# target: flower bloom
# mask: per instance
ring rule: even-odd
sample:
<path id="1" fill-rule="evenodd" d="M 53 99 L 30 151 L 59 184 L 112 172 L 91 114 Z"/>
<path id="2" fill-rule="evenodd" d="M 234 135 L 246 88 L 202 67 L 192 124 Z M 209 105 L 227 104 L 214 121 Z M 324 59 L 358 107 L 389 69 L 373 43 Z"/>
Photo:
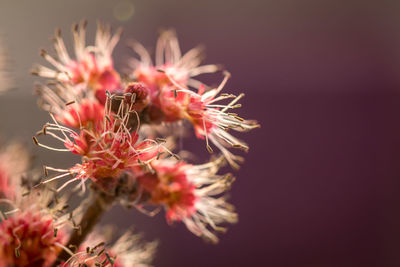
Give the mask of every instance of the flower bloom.
<path id="1" fill-rule="evenodd" d="M 151 242 L 145 243 L 141 242 L 141 238 L 140 235 L 134 235 L 129 231 L 128 231 L 110 246 L 105 245 L 107 238 L 97 230 L 91 233 L 80 247 L 77 253 L 76 253 L 65 263 L 60 266 L 63 267 L 67 267 L 84 266 L 93 267 L 101 265 L 106 267 L 110 266 L 117 267 L 146 267 L 151 266 L 150 264 L 154 256 L 155 250 L 157 246 L 157 242 Z"/>
<path id="2" fill-rule="evenodd" d="M 37 143 L 38 145 L 58 151 L 69 151 L 82 157 L 82 163 L 65 170 L 47 167 L 47 169 L 64 173 L 45 181 L 46 182 L 61 178 L 71 174 L 76 176 L 63 185 L 60 190 L 73 181 L 81 180 L 83 185 L 86 180 L 90 179 L 101 188 L 107 191 L 113 189 L 125 172 L 130 172 L 134 167 L 145 165 L 155 157 L 160 149 L 160 144 L 150 139 L 140 140 L 136 130 L 131 128 L 130 122 L 137 119 L 135 112 L 129 112 L 129 107 L 123 100 L 117 113 L 112 112 L 111 109 L 113 95 L 110 95 L 107 99 L 105 107 L 94 105 L 98 110 L 85 109 L 87 103 L 77 104 L 83 114 L 71 112 L 67 114 L 79 114 L 80 122 L 84 116 L 88 118 L 93 116 L 95 119 L 89 120 L 91 123 L 86 122 L 86 126 L 81 126 L 79 130 L 75 131 L 58 123 L 56 118 L 53 117 L 54 123 L 47 123 L 40 133 L 51 136 L 64 143 L 65 149 L 61 149 L 53 148 Z M 102 112 L 101 121 L 98 117 Z M 66 120 L 64 115 L 62 122 Z"/>
<path id="3" fill-rule="evenodd" d="M 61 247 L 57 245 L 62 243 L 62 234 L 58 232 L 56 237 L 55 234 L 55 225 L 51 216 L 45 216 L 38 211 L 30 210 L 24 212 L 20 212 L 8 218 L 0 223 L 0 261 L 7 266 L 50 266 L 52 262 L 56 259 L 57 255 L 61 250 Z"/>
<path id="4" fill-rule="evenodd" d="M 65 204 L 65 199 L 55 199 L 54 193 L 47 188 L 33 189 L 29 191 L 15 183 L 16 187 L 14 188 L 15 194 L 13 198 L 9 199 L 4 198 L 0 200 L 3 210 L 0 214 L 0 266 L 50 266 L 56 259 L 59 252 L 63 249 L 67 231 L 65 227 L 72 217 L 64 212 L 67 207 Z"/>
<path id="5" fill-rule="evenodd" d="M 100 102 L 105 102 L 105 90 L 114 91 L 120 89 L 121 85 L 121 80 L 119 75 L 115 70 L 113 66 L 112 53 L 115 46 L 119 40 L 121 32 L 121 28 L 112 37 L 111 31 L 109 26 L 104 26 L 99 22 L 94 46 L 86 46 L 86 23 L 85 21 L 78 25 L 74 25 L 72 32 L 74 41 L 75 58 L 71 58 L 68 53 L 61 35 L 61 31 L 58 29 L 54 41 L 54 47 L 57 53 L 57 59 L 49 55 L 46 51 L 42 50 L 41 55 L 55 68 L 53 69 L 39 65 L 31 72 L 42 77 L 53 79 L 66 84 L 72 85 L 77 93 L 84 91 L 90 91 L 97 96 Z"/>
<path id="6" fill-rule="evenodd" d="M 190 86 L 197 89 L 202 83 L 195 79 L 196 76 L 207 73 L 213 73 L 219 70 L 220 66 L 214 64 L 208 65 L 200 65 L 204 56 L 203 55 L 203 49 L 199 47 L 193 48 L 183 55 L 182 54 L 180 49 L 178 40 L 174 31 L 170 30 L 162 32 L 157 42 L 155 56 L 155 63 L 153 64 L 150 55 L 144 47 L 139 43 L 131 41 L 130 46 L 139 56 L 141 60 L 131 59 L 130 63 L 130 67 L 133 68 L 133 78 L 150 86 L 151 93 L 156 94 L 165 85 L 172 85 L 171 78 L 179 84 Z"/>
<path id="7" fill-rule="evenodd" d="M 214 233 L 208 228 L 218 231 L 223 231 L 226 229 L 217 224 L 226 223 L 235 223 L 237 220 L 237 214 L 233 211 L 233 207 L 225 201 L 225 197 L 219 196 L 229 189 L 232 179 L 230 175 L 221 176 L 216 174 L 222 162 L 221 158 L 214 161 L 201 165 L 193 166 L 182 161 L 178 162 L 170 159 L 162 159 L 151 162 L 154 173 L 147 173 L 137 178 L 144 191 L 150 195 L 150 204 L 163 206 L 166 211 L 167 222 L 180 221 L 184 222 L 188 229 L 196 235 L 204 238 L 209 241 L 216 243 L 218 239 Z"/>
<path id="8" fill-rule="evenodd" d="M 201 74 L 215 72 L 220 68 L 216 65 L 209 65 L 199 66 L 201 61 L 200 50 L 196 47 L 181 57 L 178 41 L 172 30 L 162 33 L 157 43 L 156 56 L 156 64 L 152 64 L 149 54 L 141 45 L 133 42 L 132 47 L 140 56 L 141 61 L 134 61 L 133 77 L 147 86 L 151 99 L 147 112 L 151 114 L 158 110 L 163 114 L 153 121 L 173 122 L 185 119 L 193 124 L 197 138 L 206 139 L 208 151 L 212 152 L 209 140 L 222 152 L 232 167 L 239 168 L 237 162 L 241 162 L 242 158 L 231 153 L 227 148 L 232 147 L 248 150 L 247 144 L 227 132 L 230 128 L 239 131 L 247 131 L 260 126 L 255 121 L 245 120 L 229 110 L 242 106 L 238 102 L 245 94 L 237 96 L 230 94 L 219 95 L 231 74 L 226 73 L 223 82 L 216 88 L 210 89 L 193 77 Z M 216 103 L 229 98 L 233 99 L 227 104 Z M 197 93 L 189 88 L 197 88 Z"/>

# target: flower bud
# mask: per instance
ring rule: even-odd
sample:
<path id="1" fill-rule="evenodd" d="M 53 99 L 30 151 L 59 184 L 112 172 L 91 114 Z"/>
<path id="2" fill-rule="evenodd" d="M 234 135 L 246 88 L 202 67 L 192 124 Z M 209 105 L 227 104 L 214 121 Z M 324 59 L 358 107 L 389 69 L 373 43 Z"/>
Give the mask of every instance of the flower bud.
<path id="1" fill-rule="evenodd" d="M 150 100 L 149 91 L 148 87 L 141 83 L 134 82 L 129 84 L 124 91 L 125 95 L 125 101 L 130 107 L 131 105 L 131 110 L 140 111 L 144 109 L 149 103 Z"/>

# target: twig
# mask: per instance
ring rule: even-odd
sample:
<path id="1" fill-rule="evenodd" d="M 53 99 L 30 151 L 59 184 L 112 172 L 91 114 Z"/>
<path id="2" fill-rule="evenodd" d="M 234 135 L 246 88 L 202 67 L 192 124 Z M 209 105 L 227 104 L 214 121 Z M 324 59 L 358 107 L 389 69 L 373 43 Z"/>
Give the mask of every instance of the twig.
<path id="1" fill-rule="evenodd" d="M 80 224 L 75 228 L 69 240 L 67 247 L 79 248 L 79 247 L 98 222 L 103 213 L 110 207 L 114 200 L 114 197 L 105 194 L 100 192 L 94 192 L 95 195 L 92 200 L 81 220 Z M 63 250 L 58 257 L 58 261 L 65 262 L 71 256 L 67 251 Z M 56 262 L 52 267 L 58 266 L 59 262 Z"/>

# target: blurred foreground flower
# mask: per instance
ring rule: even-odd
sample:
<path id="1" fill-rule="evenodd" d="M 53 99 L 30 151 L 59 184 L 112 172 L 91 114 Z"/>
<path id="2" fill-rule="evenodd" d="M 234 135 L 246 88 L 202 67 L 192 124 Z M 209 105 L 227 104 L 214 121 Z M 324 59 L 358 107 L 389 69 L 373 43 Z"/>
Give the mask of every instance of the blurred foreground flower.
<path id="1" fill-rule="evenodd" d="M 68 221 L 69 215 L 64 213 L 65 202 L 60 199 L 55 202 L 55 194 L 46 188 L 36 189 L 31 190 L 27 184 L 29 182 L 23 179 L 22 172 L 26 171 L 27 154 L 21 146 L 15 144 L 6 148 L 0 155 L 2 165 L 0 169 L 0 184 L 8 187 L 1 186 L 0 209 L 0 266 L 49 266 L 56 260 L 58 253 L 62 250 L 65 240 L 65 234 L 64 227 Z"/>
<path id="2" fill-rule="evenodd" d="M 154 256 L 155 250 L 158 242 L 142 243 L 140 235 L 133 235 L 130 230 L 123 235 L 111 246 L 106 245 L 108 238 L 102 234 L 106 229 L 100 229 L 93 232 L 88 236 L 84 243 L 80 246 L 79 251 L 69 258 L 65 263 L 61 265 L 62 267 L 83 266 L 94 266 L 135 267 L 144 267 L 151 266 L 150 264 Z"/>

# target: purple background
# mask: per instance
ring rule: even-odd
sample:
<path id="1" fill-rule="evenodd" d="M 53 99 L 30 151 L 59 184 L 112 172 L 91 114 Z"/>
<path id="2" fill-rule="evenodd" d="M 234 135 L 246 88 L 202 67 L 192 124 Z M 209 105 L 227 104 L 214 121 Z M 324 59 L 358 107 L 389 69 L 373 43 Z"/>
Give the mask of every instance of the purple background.
<path id="1" fill-rule="evenodd" d="M 353 266 L 400 266 L 400 164 L 400 117 L 400 1 L 319 1 L 315 0 L 245 1 L 205 1 L 139 0 L 133 1 L 135 8 L 134 16 L 126 22 L 119 22 L 113 16 L 112 10 L 119 1 L 21 1 L 3 0 L 0 4 L 0 38 L 9 51 L 10 69 L 14 70 L 16 89 L 0 98 L 0 125 L 4 140 L 17 136 L 27 144 L 38 157 L 36 163 L 68 167 L 73 161 L 72 157 L 34 148 L 30 143 L 31 137 L 49 117 L 35 107 L 35 98 L 31 95 L 34 79 L 27 73 L 34 62 L 43 62 L 38 55 L 41 47 L 50 48 L 49 37 L 59 25 L 66 35 L 72 23 L 87 17 L 93 33 L 96 18 L 125 28 L 124 41 L 132 37 L 150 47 L 154 47 L 157 29 L 171 27 L 177 29 L 184 51 L 200 43 L 207 47 L 207 63 L 223 63 L 233 76 L 226 88 L 233 92 L 246 92 L 241 113 L 245 117 L 258 119 L 263 127 L 244 136 L 251 148 L 231 192 L 231 202 L 236 206 L 240 216 L 238 224 L 231 226 L 218 245 L 206 244 L 187 231 L 182 225 L 168 226 L 161 214 L 153 218 L 117 207 L 103 219 L 104 223 L 118 219 L 120 228 L 129 226 L 134 222 L 138 231 L 143 232 L 148 240 L 158 238 L 161 242 L 155 262 L 156 266 Z M 130 54 L 121 41 L 116 51 L 118 68 L 122 68 L 125 60 Z"/>

